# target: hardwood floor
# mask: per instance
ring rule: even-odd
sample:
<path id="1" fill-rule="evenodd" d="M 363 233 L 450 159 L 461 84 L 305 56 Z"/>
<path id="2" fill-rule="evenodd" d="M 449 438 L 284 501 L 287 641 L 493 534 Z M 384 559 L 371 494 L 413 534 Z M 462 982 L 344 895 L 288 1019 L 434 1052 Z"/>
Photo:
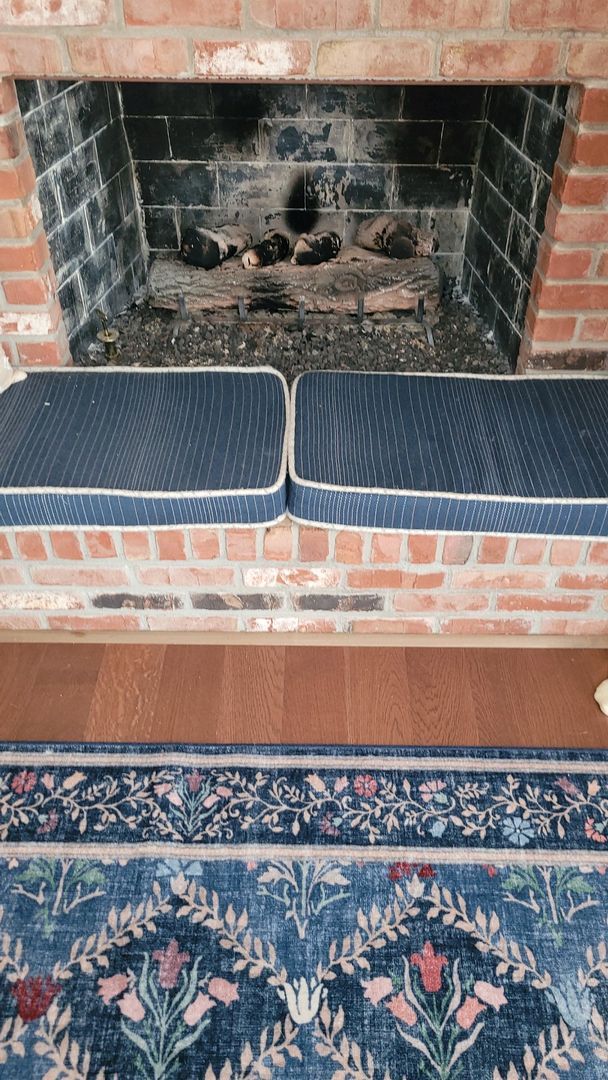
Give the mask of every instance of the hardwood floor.
<path id="1" fill-rule="evenodd" d="M 7 740 L 46 740 L 172 742 L 269 742 L 608 747 L 608 722 L 592 699 L 595 686 L 608 675 L 608 652 L 597 650 L 446 649 L 243 646 L 80 644 L 0 644 L 0 738 Z"/>

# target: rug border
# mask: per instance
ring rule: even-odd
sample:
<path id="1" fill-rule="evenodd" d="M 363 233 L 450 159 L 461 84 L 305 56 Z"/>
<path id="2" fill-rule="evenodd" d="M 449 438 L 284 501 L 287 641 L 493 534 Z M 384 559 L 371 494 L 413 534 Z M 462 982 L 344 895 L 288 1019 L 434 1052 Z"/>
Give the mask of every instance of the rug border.
<path id="1" fill-rule="evenodd" d="M 347 755 L 353 757 L 405 757 L 410 758 L 426 756 L 431 760 L 445 758 L 459 759 L 476 756 L 484 760 L 525 759 L 575 761 L 608 762 L 608 747 L 580 747 L 500 746 L 417 744 L 360 744 L 352 745 L 345 743 L 296 743 L 288 742 L 266 743 L 234 742 L 225 743 L 167 742 L 162 741 L 144 742 L 128 741 L 0 740 L 0 760 L 9 753 L 41 753 L 45 748 L 50 752 L 72 752 L 81 756 L 98 753 L 118 756 L 126 751 L 142 755 L 147 753 L 182 754 L 192 753 L 214 757 L 225 755 L 249 754 L 263 756 L 287 754 L 294 757 L 325 756 L 329 758 Z"/>

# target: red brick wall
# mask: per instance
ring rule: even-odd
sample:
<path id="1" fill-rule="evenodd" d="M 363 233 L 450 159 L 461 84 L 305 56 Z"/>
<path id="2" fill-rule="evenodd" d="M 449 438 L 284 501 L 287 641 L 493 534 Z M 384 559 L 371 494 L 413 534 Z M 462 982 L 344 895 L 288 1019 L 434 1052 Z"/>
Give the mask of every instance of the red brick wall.
<path id="1" fill-rule="evenodd" d="M 552 192 L 546 213 L 545 230 L 533 283 L 521 359 L 530 367 L 563 366 L 581 356 L 585 366 L 603 366 L 608 355 L 608 89 L 581 87 L 571 99 L 572 111 L 568 119 L 553 180 Z M 605 63 L 608 70 L 608 49 Z"/>
<path id="2" fill-rule="evenodd" d="M 0 79 L 0 367 L 3 360 L 13 365 L 64 364 L 69 361 L 69 349 L 56 289 L 56 282 L 37 197 L 35 172 L 27 147 L 13 81 L 9 79 Z"/>
<path id="3" fill-rule="evenodd" d="M 27 76 L 72 76 L 118 78 L 285 78 L 353 80 L 374 79 L 420 81 L 441 79 L 535 81 L 607 79 L 608 7 L 604 0 L 19 0 L 0 0 L 0 73 Z"/>
<path id="4" fill-rule="evenodd" d="M 11 531 L 0 534 L 0 629 L 267 631 L 426 634 L 495 634 L 608 635 L 608 543 L 504 536 L 418 535 L 324 530 L 287 523 L 268 529 L 201 529 L 160 531 L 58 530 L 50 532 Z"/>

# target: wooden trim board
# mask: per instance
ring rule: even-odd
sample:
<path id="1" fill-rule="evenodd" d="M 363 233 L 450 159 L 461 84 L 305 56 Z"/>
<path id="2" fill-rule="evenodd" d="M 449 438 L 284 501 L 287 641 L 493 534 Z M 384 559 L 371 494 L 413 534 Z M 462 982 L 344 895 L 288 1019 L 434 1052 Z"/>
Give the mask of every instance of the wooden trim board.
<path id="1" fill-rule="evenodd" d="M 7 643 L 140 644 L 213 645 L 255 647 L 284 646 L 313 647 L 317 646 L 365 648 L 420 648 L 555 649 L 583 649 L 608 650 L 608 635 L 595 636 L 541 635 L 453 635 L 359 634 L 335 633 L 327 634 L 264 632 L 250 632 L 216 633 L 189 631 L 108 631 L 104 632 L 34 630 L 30 631 L 0 631 L 0 644 Z"/>

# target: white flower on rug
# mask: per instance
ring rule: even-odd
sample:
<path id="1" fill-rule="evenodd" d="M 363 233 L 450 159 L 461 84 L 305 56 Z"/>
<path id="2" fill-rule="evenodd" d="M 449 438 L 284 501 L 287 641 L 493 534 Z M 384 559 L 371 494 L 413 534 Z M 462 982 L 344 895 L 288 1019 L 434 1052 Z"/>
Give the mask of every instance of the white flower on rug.
<path id="1" fill-rule="evenodd" d="M 293 979 L 292 984 L 286 983 L 284 987 L 277 990 L 278 995 L 286 1002 L 292 1020 L 299 1026 L 307 1024 L 314 1020 L 318 1013 L 322 1002 L 327 997 L 327 990 L 323 983 L 318 981 L 313 977 L 309 983 L 305 977 Z"/>

